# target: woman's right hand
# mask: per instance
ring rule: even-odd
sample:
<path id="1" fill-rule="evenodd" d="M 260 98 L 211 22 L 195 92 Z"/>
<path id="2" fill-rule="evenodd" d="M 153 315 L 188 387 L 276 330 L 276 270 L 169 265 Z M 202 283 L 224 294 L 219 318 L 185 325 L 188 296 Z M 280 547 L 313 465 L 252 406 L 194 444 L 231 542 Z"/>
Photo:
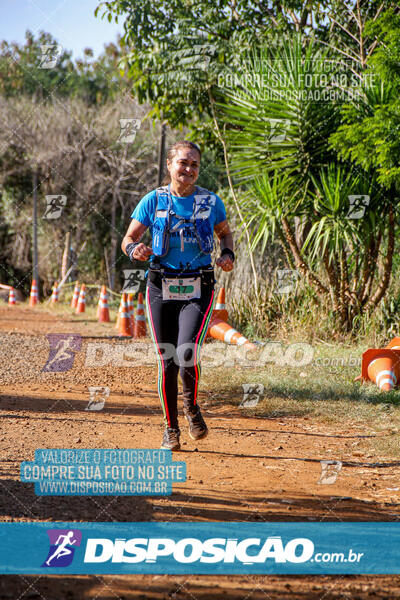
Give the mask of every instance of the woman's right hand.
<path id="1" fill-rule="evenodd" d="M 148 260 L 148 258 L 153 252 L 152 248 L 151 248 L 147 246 L 143 243 L 139 243 L 134 250 L 131 257 L 137 260 L 144 261 Z"/>

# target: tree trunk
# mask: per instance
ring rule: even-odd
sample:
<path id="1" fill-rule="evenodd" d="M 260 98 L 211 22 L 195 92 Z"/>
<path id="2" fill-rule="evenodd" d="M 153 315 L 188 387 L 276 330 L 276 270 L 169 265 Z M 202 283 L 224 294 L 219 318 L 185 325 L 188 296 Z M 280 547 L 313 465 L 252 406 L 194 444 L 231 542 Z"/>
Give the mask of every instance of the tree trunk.
<path id="1" fill-rule="evenodd" d="M 312 282 L 320 295 L 328 295 L 329 291 L 322 283 L 314 273 L 312 273 L 309 267 L 303 258 L 297 245 L 296 240 L 289 223 L 287 219 L 284 216 L 281 221 L 286 240 L 294 257 L 296 267 L 304 277 Z"/>
<path id="2" fill-rule="evenodd" d="M 70 265 L 70 240 L 71 236 L 70 232 L 67 232 L 65 238 L 65 245 L 62 259 L 61 276 L 61 280 L 63 280 L 64 279 L 68 269 Z"/>
<path id="3" fill-rule="evenodd" d="M 392 207 L 389 208 L 388 227 L 388 243 L 386 255 L 383 265 L 383 276 L 374 294 L 366 304 L 365 309 L 366 311 L 371 308 L 375 308 L 385 294 L 389 286 L 392 266 L 395 238 L 394 234 L 395 226 L 395 221 L 393 209 Z"/>
<path id="4" fill-rule="evenodd" d="M 114 184 L 111 209 L 111 237 L 110 260 L 109 268 L 110 274 L 110 288 L 115 291 L 116 269 L 117 241 L 116 220 L 116 212 L 118 196 L 118 184 Z"/>

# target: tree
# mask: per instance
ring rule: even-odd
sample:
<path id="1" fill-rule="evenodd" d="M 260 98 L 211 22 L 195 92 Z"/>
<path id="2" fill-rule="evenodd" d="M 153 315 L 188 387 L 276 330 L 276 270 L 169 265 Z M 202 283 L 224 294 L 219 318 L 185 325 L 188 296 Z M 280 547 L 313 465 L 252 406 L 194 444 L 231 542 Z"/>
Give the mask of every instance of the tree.
<path id="1" fill-rule="evenodd" d="M 374 36 L 379 44 L 363 75 L 364 84 L 359 103 L 343 106 L 343 124 L 331 138 L 333 145 L 340 155 L 353 161 L 363 169 L 377 169 L 379 182 L 390 190 L 392 194 L 400 191 L 400 37 L 400 13 L 390 10 L 375 21 L 370 21 L 367 26 L 367 31 Z"/>
<path id="2" fill-rule="evenodd" d="M 173 127 L 187 125 L 210 146 L 216 143 L 211 134 L 210 109 L 207 87 L 215 84 L 223 66 L 232 64 L 239 49 L 250 49 L 253 45 L 276 35 L 310 29 L 317 26 L 323 29 L 326 10 L 321 2 L 310 0 L 273 1 L 267 4 L 261 0 L 250 2 L 246 0 L 222 0 L 218 3 L 208 0 L 171 0 L 113 0 L 99 3 L 96 13 L 111 20 L 123 19 L 125 32 L 123 42 L 129 50 L 122 63 L 133 85 L 133 91 L 140 102 L 148 102 L 153 108 L 152 115 L 164 119 Z"/>
<path id="3" fill-rule="evenodd" d="M 126 228 L 126 222 L 139 199 L 154 185 L 157 164 L 155 148 L 156 130 L 145 118 L 148 107 L 140 107 L 131 99 L 125 97 L 98 107 L 90 106 L 78 99 L 59 100 L 54 98 L 37 110 L 29 98 L 7 99 L 0 97 L 0 119 L 5 125 L 0 131 L 0 165 L 1 221 L 6 225 L 2 235 L 4 243 L 1 248 L 2 279 L 15 285 L 29 283 L 25 273 L 30 269 L 32 171 L 38 172 L 40 276 L 48 289 L 54 279 L 58 278 L 66 233 L 71 233 L 71 244 L 77 252 L 86 240 L 85 254 L 81 257 L 80 268 L 92 282 L 104 277 L 104 249 L 107 248 L 107 257 L 114 275 L 114 284 L 118 286 L 116 275 L 126 258 L 118 248 L 117 240 L 121 239 Z M 120 118 L 132 114 L 143 121 L 134 141 L 126 144 L 120 140 Z M 65 195 L 67 200 L 61 219 L 45 220 L 45 195 Z M 13 280 L 13 274 L 17 274 L 17 281 Z"/>
<path id="4" fill-rule="evenodd" d="M 128 91 L 127 80 L 123 78 L 118 69 L 118 62 L 123 56 L 122 48 L 112 43 L 105 46 L 104 51 L 97 59 L 93 59 L 93 51 L 89 48 L 84 49 L 84 59 L 73 62 L 69 51 L 62 49 L 60 53 L 55 52 L 56 64 L 51 68 L 43 68 L 43 47 L 58 47 L 57 40 L 48 33 L 42 32 L 36 37 L 28 29 L 25 44 L 9 43 L 3 40 L 0 44 L 0 94 L 6 98 L 24 95 L 31 98 L 33 102 L 40 102 L 49 101 L 54 96 L 59 98 L 76 97 L 82 99 L 89 105 L 101 104 L 121 93 Z"/>
<path id="5" fill-rule="evenodd" d="M 217 115 L 228 149 L 228 166 L 235 178 L 236 187 L 247 195 L 243 213 L 253 236 L 253 246 L 267 243 L 275 234 L 280 241 L 290 267 L 297 269 L 322 303 L 328 303 L 341 326 L 349 330 L 361 312 L 374 309 L 387 291 L 391 271 L 395 228 L 392 197 L 379 186 L 375 172 L 363 172 L 344 161 L 340 163 L 329 144 L 329 136 L 339 126 L 341 94 L 355 92 L 337 85 L 336 77 L 341 71 L 330 70 L 328 86 L 324 77 L 327 59 L 335 56 L 321 51 L 316 42 L 305 42 L 300 36 L 292 42 L 283 42 L 279 50 L 262 49 L 240 57 L 241 69 L 232 87 L 223 87 L 216 102 Z M 298 243 L 294 230 L 296 217 L 306 219 L 309 225 L 305 243 Z M 369 206 L 361 206 L 364 218 L 354 218 L 350 203 L 352 198 L 371 201 Z M 378 278 L 379 261 L 383 248 L 382 272 Z M 340 59 L 332 65 L 340 65 Z M 246 77 L 251 72 L 254 78 Z"/>
<path id="6" fill-rule="evenodd" d="M 74 67 L 71 57 L 71 53 L 63 49 L 57 58 L 57 68 L 42 68 L 42 45 L 57 46 L 57 42 L 50 34 L 41 32 L 36 39 L 28 29 L 25 36 L 25 44 L 11 43 L 2 40 L 0 47 L 0 94 L 5 97 L 18 97 L 25 94 L 35 100 L 42 101 L 50 96 L 56 89 L 59 96 L 66 96 L 69 90 L 70 80 L 74 75 Z"/>
<path id="7" fill-rule="evenodd" d="M 43 69 L 43 46 L 55 48 L 57 40 L 42 31 L 37 37 L 27 30 L 25 44 L 2 42 L 0 46 L 0 114 L 3 125 L 0 135 L 0 190 L 2 201 L 1 255 L 4 281 L 27 283 L 26 272 L 30 267 L 32 173 L 37 172 L 40 213 L 39 224 L 42 281 L 48 286 L 57 275 L 64 246 L 64 238 L 69 232 L 72 245 L 77 251 L 86 240 L 86 261 L 81 262 L 91 277 L 99 276 L 105 256 L 104 243 L 111 242 L 106 254 L 111 269 L 112 283 L 116 285 L 116 269 L 123 256 L 118 250 L 117 238 L 123 235 L 125 220 L 140 195 L 145 193 L 154 180 L 156 160 L 154 149 L 145 142 L 155 134 L 145 119 L 149 106 L 141 107 L 130 97 L 128 83 L 118 71 L 117 64 L 123 53 L 118 44 L 108 44 L 96 60 L 90 47 L 85 50 L 83 59 L 73 63 L 69 51 L 56 52 L 55 66 Z M 42 218 L 44 211 L 44 195 L 66 195 L 67 201 L 62 220 L 48 221 Z M 143 121 L 136 143 L 127 144 L 118 141 L 120 130 L 119 118 L 135 117 Z"/>
<path id="8" fill-rule="evenodd" d="M 148 102 L 153 108 L 152 115 L 167 121 L 172 127 L 189 126 L 196 139 L 211 147 L 216 142 L 212 135 L 211 112 L 207 90 L 218 86 L 218 78 L 225 69 L 234 67 L 237 55 L 260 44 L 277 45 L 281 39 L 302 32 L 304 39 L 313 35 L 322 43 L 337 49 L 336 56 L 344 61 L 358 56 L 363 64 L 375 47 L 373 37 L 370 42 L 364 31 L 365 20 L 373 18 L 384 9 L 398 4 L 392 0 L 326 0 L 322 2 L 315 0 L 255 0 L 222 0 L 217 3 L 211 0 L 108 0 L 99 3 L 96 13 L 103 18 L 123 20 L 125 32 L 122 41 L 127 51 L 121 64 L 132 83 L 133 92 L 140 102 Z"/>

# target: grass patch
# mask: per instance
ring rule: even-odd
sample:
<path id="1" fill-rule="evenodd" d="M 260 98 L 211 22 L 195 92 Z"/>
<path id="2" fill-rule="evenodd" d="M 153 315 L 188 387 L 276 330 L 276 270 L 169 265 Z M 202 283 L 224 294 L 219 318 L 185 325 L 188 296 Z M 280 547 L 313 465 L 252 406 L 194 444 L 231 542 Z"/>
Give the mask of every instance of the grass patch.
<path id="1" fill-rule="evenodd" d="M 219 405 L 225 403 L 238 407 L 243 400 L 243 384 L 260 384 L 265 387 L 257 405 L 252 408 L 241 408 L 244 415 L 268 419 L 288 419 L 298 417 L 313 418 L 313 426 L 319 423 L 344 430 L 349 428 L 377 436 L 372 442 L 367 443 L 376 454 L 400 458 L 400 389 L 387 393 L 380 392 L 375 384 L 369 383 L 363 384 L 353 379 L 361 373 L 361 356 L 366 347 L 342 345 L 329 346 L 325 344 L 313 345 L 314 350 L 312 360 L 309 364 L 294 367 L 270 363 L 254 368 L 244 367 L 239 365 L 211 368 L 204 367 L 201 388 L 207 393 L 209 405 Z M 286 347 L 282 345 L 284 356 Z"/>

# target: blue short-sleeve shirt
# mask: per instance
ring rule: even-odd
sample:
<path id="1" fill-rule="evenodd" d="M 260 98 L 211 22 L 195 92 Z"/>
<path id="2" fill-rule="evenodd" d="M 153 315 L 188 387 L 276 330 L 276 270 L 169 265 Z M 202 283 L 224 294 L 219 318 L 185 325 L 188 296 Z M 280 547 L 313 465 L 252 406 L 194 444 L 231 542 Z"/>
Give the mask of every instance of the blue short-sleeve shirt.
<path id="1" fill-rule="evenodd" d="M 180 269 L 182 268 L 193 269 L 209 265 L 211 261 L 211 255 L 202 253 L 194 233 L 193 228 L 188 228 L 187 225 L 182 224 L 177 231 L 170 234 L 169 251 L 165 256 L 159 258 L 161 265 L 174 269 Z M 152 227 L 157 201 L 155 189 L 144 196 L 134 210 L 131 217 L 149 228 L 152 235 Z M 194 194 L 184 197 L 174 196 L 171 192 L 172 200 L 172 208 L 175 213 L 184 217 L 190 218 L 193 212 Z M 212 230 L 217 225 L 226 219 L 226 211 L 223 202 L 220 197 L 212 192 L 211 203 L 211 209 L 209 219 Z M 181 244 L 180 229 L 184 228 L 184 250 L 181 249 Z M 173 216 L 171 217 L 171 226 L 173 226 L 180 220 Z M 150 260 L 154 260 L 154 255 L 151 255 Z"/>

